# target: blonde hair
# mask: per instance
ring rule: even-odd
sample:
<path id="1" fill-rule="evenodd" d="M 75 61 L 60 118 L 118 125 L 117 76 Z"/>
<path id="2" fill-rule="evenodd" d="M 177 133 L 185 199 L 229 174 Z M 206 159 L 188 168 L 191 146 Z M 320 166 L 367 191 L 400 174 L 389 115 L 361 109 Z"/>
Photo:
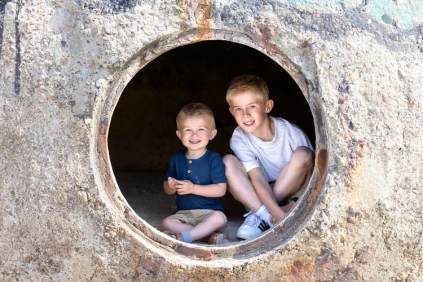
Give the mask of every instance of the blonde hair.
<path id="1" fill-rule="evenodd" d="M 245 74 L 247 75 L 241 75 L 234 78 L 231 82 L 227 90 L 226 95 L 226 99 L 229 104 L 230 98 L 237 94 L 250 90 L 253 91 L 263 98 L 265 101 L 269 99 L 269 92 L 267 84 L 261 77 L 254 75 Z"/>
<path id="2" fill-rule="evenodd" d="M 176 117 L 176 121 L 178 129 L 179 129 L 182 122 L 182 121 L 188 117 L 196 117 L 201 116 L 207 118 L 209 122 L 210 129 L 214 129 L 216 128 L 215 124 L 214 115 L 212 111 L 206 104 L 202 103 L 189 103 L 181 108 Z"/>

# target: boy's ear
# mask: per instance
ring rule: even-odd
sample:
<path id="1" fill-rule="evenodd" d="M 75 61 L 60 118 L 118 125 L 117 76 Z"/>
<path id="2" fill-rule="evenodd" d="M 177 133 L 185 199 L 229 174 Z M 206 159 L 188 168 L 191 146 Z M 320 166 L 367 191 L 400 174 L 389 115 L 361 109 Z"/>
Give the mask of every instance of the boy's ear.
<path id="1" fill-rule="evenodd" d="M 217 134 L 217 129 L 213 129 L 211 132 L 211 135 L 209 139 L 210 140 L 214 139 Z"/>
<path id="2" fill-rule="evenodd" d="M 178 130 L 176 130 L 176 134 L 179 139 L 181 139 L 181 132 Z"/>
<path id="3" fill-rule="evenodd" d="M 274 101 L 270 99 L 268 99 L 265 103 L 265 109 L 266 113 L 271 113 L 269 112 L 273 109 L 274 103 Z"/>

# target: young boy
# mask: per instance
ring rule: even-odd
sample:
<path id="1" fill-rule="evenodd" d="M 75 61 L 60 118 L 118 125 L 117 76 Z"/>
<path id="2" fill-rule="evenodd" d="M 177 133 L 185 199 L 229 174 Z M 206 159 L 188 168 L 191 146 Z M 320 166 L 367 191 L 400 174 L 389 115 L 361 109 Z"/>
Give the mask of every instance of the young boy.
<path id="1" fill-rule="evenodd" d="M 259 77 L 251 75 L 241 75 L 232 81 L 226 93 L 226 99 L 230 107 L 230 111 L 239 126 L 234 131 L 230 143 L 230 147 L 236 156 L 228 155 L 224 157 L 229 190 L 236 200 L 240 201 L 249 211 L 243 224 L 238 229 L 237 236 L 241 239 L 253 239 L 282 219 L 285 215 L 286 210 L 279 206 L 278 202 L 285 200 L 299 192 L 306 183 L 312 171 L 313 165 L 313 153 L 311 144 L 306 135 L 296 126 L 281 118 L 275 118 L 268 115 L 275 103 L 268 96 L 268 88 L 266 82 Z"/>
<path id="2" fill-rule="evenodd" d="M 167 217 L 161 222 L 164 230 L 175 235 L 177 239 L 187 242 L 192 242 L 209 236 L 208 243 L 223 243 L 223 234 L 213 232 L 224 226 L 227 220 L 219 198 L 225 195 L 226 187 L 225 167 L 219 154 L 206 149 L 209 141 L 213 139 L 217 133 L 213 114 L 209 107 L 201 103 L 191 103 L 183 107 L 176 117 L 177 129 L 176 134 L 186 148 L 185 152 L 181 151 L 172 156 L 167 173 L 168 178 L 164 183 L 164 190 L 168 195 L 176 194 L 177 213 Z"/>

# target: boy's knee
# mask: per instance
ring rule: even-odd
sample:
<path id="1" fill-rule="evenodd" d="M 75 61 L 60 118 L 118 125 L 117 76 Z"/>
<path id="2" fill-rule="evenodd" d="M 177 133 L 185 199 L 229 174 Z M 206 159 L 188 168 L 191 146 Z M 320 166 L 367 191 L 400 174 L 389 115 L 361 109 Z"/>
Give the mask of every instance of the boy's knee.
<path id="1" fill-rule="evenodd" d="M 231 166 L 235 164 L 238 160 L 234 155 L 230 154 L 223 156 L 223 161 L 226 167 L 227 166 Z"/>
<path id="2" fill-rule="evenodd" d="M 223 157 L 223 161 L 225 165 L 226 170 L 228 171 L 232 171 L 235 169 L 239 168 L 241 165 L 241 164 L 237 157 L 233 155 L 229 154 Z"/>
<path id="3" fill-rule="evenodd" d="M 212 215 L 217 224 L 224 226 L 223 225 L 226 223 L 227 219 L 224 213 L 220 211 L 214 211 Z"/>
<path id="4" fill-rule="evenodd" d="M 226 172 L 231 171 L 232 171 L 238 167 L 239 167 L 239 161 L 234 155 L 228 154 L 223 157 L 223 161 L 226 169 Z"/>
<path id="5" fill-rule="evenodd" d="M 313 165 L 313 152 L 309 149 L 305 147 L 300 147 L 295 150 L 293 156 L 293 160 L 296 165 L 303 167 L 312 167 Z"/>
<path id="6" fill-rule="evenodd" d="M 162 220 L 161 225 L 163 229 L 169 230 L 171 225 L 172 225 L 172 219 L 171 219 L 168 217 L 166 217 L 166 218 Z"/>

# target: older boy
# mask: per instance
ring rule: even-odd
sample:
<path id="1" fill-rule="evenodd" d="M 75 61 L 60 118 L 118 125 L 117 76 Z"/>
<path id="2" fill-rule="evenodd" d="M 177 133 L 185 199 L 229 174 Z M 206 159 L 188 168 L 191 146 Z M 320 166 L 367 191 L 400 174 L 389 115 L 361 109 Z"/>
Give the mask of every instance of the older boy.
<path id="1" fill-rule="evenodd" d="M 313 153 L 311 144 L 306 135 L 296 126 L 281 118 L 275 118 L 268 115 L 275 103 L 268 97 L 268 88 L 265 81 L 259 77 L 251 75 L 244 75 L 235 78 L 231 83 L 226 94 L 226 99 L 230 107 L 230 111 L 238 125 L 233 134 L 229 145 L 236 156 L 230 155 L 225 156 L 224 160 L 229 189 L 234 198 L 241 202 L 249 211 L 243 224 L 238 229 L 237 236 L 241 239 L 253 239 L 285 216 L 285 211 L 277 202 L 284 200 L 298 192 L 306 182 L 311 174 L 313 166 Z"/>
<path id="2" fill-rule="evenodd" d="M 213 113 L 204 103 L 191 103 L 183 107 L 176 117 L 177 129 L 176 134 L 186 148 L 185 152 L 181 151 L 172 156 L 167 173 L 168 178 L 164 183 L 164 191 L 168 194 L 176 194 L 177 213 L 167 217 L 162 221 L 162 227 L 168 232 L 175 235 L 177 239 L 187 242 L 192 242 L 209 236 L 209 243 L 221 243 L 224 235 L 213 232 L 224 226 L 227 220 L 223 210 L 223 206 L 219 199 L 226 191 L 225 167 L 219 154 L 206 149 L 208 144 L 217 134 Z"/>

